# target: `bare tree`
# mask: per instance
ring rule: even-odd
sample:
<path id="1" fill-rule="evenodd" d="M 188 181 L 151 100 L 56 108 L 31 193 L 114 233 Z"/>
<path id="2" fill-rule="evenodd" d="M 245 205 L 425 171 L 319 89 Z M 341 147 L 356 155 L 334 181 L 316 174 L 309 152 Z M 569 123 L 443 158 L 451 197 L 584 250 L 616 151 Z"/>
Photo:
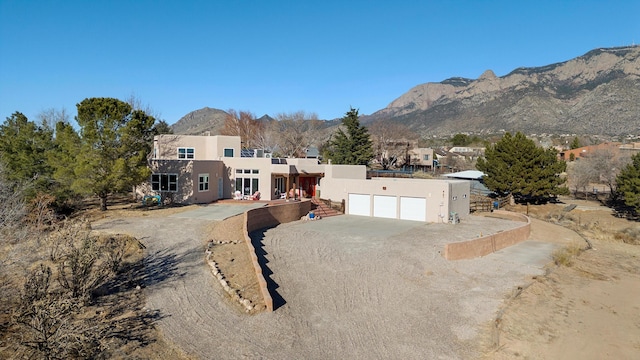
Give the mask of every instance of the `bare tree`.
<path id="1" fill-rule="evenodd" d="M 401 124 L 390 122 L 385 122 L 379 121 L 369 126 L 369 132 L 372 138 L 375 156 L 377 161 L 385 170 L 396 167 L 400 167 L 408 162 L 408 154 L 416 140 L 416 135 L 410 131 L 407 127 Z"/>
<path id="2" fill-rule="evenodd" d="M 244 148 L 258 148 L 259 140 L 264 130 L 264 124 L 257 120 L 253 114 L 247 111 L 242 111 L 238 112 L 232 109 L 229 109 L 225 118 L 224 126 L 220 133 L 222 135 L 240 136 Z"/>
<path id="3" fill-rule="evenodd" d="M 23 195 L 24 191 L 24 186 L 18 184 L 14 184 L 6 180 L 4 166 L 0 163 L 0 240 L 11 242 L 18 240 L 22 236 L 17 236 L 25 230 L 24 222 L 28 209 L 25 203 Z"/>
<path id="4" fill-rule="evenodd" d="M 621 170 L 630 160 L 629 155 L 625 154 L 615 153 L 608 149 L 600 149 L 579 158 L 579 160 L 572 162 L 569 171 L 569 176 L 570 182 L 574 187 L 575 191 L 582 191 L 586 193 L 591 185 L 601 184 L 607 186 L 612 197 L 616 196 L 617 189 L 616 178 Z"/>
<path id="5" fill-rule="evenodd" d="M 146 114 L 153 117 L 155 119 L 161 119 L 161 113 L 152 108 L 149 104 L 143 104 L 143 101 L 139 97 L 132 93 L 125 101 L 127 103 L 131 106 L 132 110 L 141 110 Z"/>
<path id="6" fill-rule="evenodd" d="M 591 183 L 597 179 L 596 174 L 592 170 L 592 166 L 586 158 L 582 158 L 580 161 L 572 162 L 568 172 L 570 184 L 574 186 L 574 196 L 577 196 L 578 191 L 581 191 L 586 194 L 588 188 Z"/>
<path id="7" fill-rule="evenodd" d="M 277 121 L 273 125 L 272 131 L 278 134 L 277 141 L 278 149 L 282 156 L 287 157 L 302 157 L 306 156 L 305 151 L 312 143 L 314 138 L 314 134 L 320 126 L 320 122 L 316 113 L 307 113 L 303 111 L 288 113 L 280 113 L 275 116 Z"/>
<path id="8" fill-rule="evenodd" d="M 54 130 L 56 129 L 56 125 L 60 122 L 67 124 L 69 123 L 69 115 L 64 107 L 62 109 L 58 110 L 54 108 L 45 109 L 38 114 L 37 117 L 40 121 L 40 123 L 50 129 Z"/>
<path id="9" fill-rule="evenodd" d="M 630 155 L 623 153 L 614 153 L 608 149 L 598 149 L 592 153 L 586 158 L 590 164 L 593 171 L 597 178 L 595 182 L 606 185 L 609 189 L 611 195 L 615 196 L 617 189 L 616 178 L 625 165 L 631 161 Z"/>

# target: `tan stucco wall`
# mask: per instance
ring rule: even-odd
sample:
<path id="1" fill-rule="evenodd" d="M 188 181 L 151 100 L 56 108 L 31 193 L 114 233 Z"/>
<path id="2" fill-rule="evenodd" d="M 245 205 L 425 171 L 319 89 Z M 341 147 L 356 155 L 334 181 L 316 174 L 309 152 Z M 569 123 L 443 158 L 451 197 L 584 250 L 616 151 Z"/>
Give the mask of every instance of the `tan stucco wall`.
<path id="1" fill-rule="evenodd" d="M 219 200 L 218 183 L 219 185 L 218 179 L 225 177 L 224 163 L 221 161 L 195 161 L 193 164 L 193 172 L 192 183 L 194 184 L 192 198 L 186 201 L 190 203 L 208 203 Z M 199 174 L 209 174 L 209 191 L 199 191 Z"/>
<path id="2" fill-rule="evenodd" d="M 376 195 L 403 197 L 426 198 L 426 222 L 447 222 L 450 212 L 454 211 L 458 213 L 459 217 L 463 218 L 469 215 L 469 201 L 470 185 L 468 181 L 460 180 L 436 180 L 393 178 L 374 178 L 370 180 L 330 178 L 321 179 L 319 188 L 321 198 L 336 201 L 346 200 L 346 212 L 349 212 L 348 194 L 368 194 L 372 197 Z M 398 217 L 401 212 L 397 211 Z"/>
<path id="3" fill-rule="evenodd" d="M 434 153 L 433 149 L 429 148 L 415 148 L 409 151 L 411 158 L 411 165 L 429 166 L 433 166 Z M 424 160 L 424 155 L 429 155 L 429 160 Z"/>
<path id="4" fill-rule="evenodd" d="M 298 220 L 309 212 L 311 208 L 311 201 L 293 201 L 282 204 L 248 210 L 244 214 L 243 230 L 244 229 L 245 242 L 248 246 L 254 270 L 258 279 L 260 290 L 266 305 L 266 311 L 273 312 L 273 299 L 269 293 L 264 273 L 259 263 L 256 253 L 256 247 L 260 248 L 260 244 L 254 244 L 249 234 L 254 231 L 265 228 L 275 226 L 279 224 Z"/>
<path id="5" fill-rule="evenodd" d="M 177 159 L 177 149 L 180 147 L 189 147 L 194 148 L 194 160 L 218 160 L 223 158 L 225 148 L 234 148 L 234 157 L 240 157 L 240 145 L 241 147 L 240 137 L 234 136 L 199 136 L 183 135 L 163 134 L 154 137 L 155 159 Z"/>
<path id="6" fill-rule="evenodd" d="M 366 179 L 366 166 L 352 165 L 325 165 L 325 177 L 335 179 L 339 178 L 346 179 Z"/>
<path id="7" fill-rule="evenodd" d="M 218 177 L 224 176 L 224 164 L 220 161 L 204 161 L 182 160 L 152 160 L 150 166 L 152 173 L 174 174 L 178 174 L 178 191 L 174 193 L 165 192 L 165 195 L 172 196 L 175 203 L 208 203 L 218 200 Z M 199 192 L 198 180 L 199 174 L 209 174 L 209 191 Z M 160 193 L 151 190 L 150 182 L 140 186 L 142 195 L 155 195 Z"/>
<path id="8" fill-rule="evenodd" d="M 229 179 L 228 187 L 225 190 L 225 198 L 232 198 L 235 190 L 235 178 L 240 175 L 259 179 L 258 184 L 259 189 L 262 199 L 271 199 L 273 188 L 271 170 L 271 158 L 245 158 L 236 157 L 232 158 L 224 158 L 223 160 L 226 166 Z M 251 170 L 256 169 L 260 172 L 257 174 L 237 174 L 235 169 L 247 169 Z"/>
<path id="9" fill-rule="evenodd" d="M 448 260 L 454 260 L 469 259 L 484 256 L 496 251 L 529 239 L 531 223 L 529 218 L 522 214 L 499 210 L 493 212 L 499 215 L 504 216 L 516 221 L 522 221 L 523 225 L 516 228 L 485 236 L 476 239 L 460 242 L 445 244 L 444 257 Z"/>

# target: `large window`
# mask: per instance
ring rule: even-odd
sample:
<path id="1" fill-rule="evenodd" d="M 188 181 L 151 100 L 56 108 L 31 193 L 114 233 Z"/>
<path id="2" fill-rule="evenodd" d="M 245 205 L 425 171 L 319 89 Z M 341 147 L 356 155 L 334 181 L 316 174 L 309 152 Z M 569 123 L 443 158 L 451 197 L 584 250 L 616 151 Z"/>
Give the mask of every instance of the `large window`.
<path id="1" fill-rule="evenodd" d="M 152 190 L 157 191 L 162 191 L 177 192 L 177 178 L 178 178 L 177 174 L 152 174 L 151 180 Z"/>
<path id="2" fill-rule="evenodd" d="M 224 157 L 234 157 L 234 149 L 232 148 L 225 148 L 224 151 Z"/>
<path id="3" fill-rule="evenodd" d="M 198 179 L 199 177 L 199 191 L 201 192 L 210 190 L 209 189 L 209 174 L 199 174 Z"/>
<path id="4" fill-rule="evenodd" d="M 236 169 L 235 190 L 240 192 L 244 195 L 253 195 L 259 188 L 259 169 Z"/>
<path id="5" fill-rule="evenodd" d="M 179 147 L 178 150 L 178 159 L 194 159 L 195 157 L 195 150 L 194 148 L 186 147 Z"/>

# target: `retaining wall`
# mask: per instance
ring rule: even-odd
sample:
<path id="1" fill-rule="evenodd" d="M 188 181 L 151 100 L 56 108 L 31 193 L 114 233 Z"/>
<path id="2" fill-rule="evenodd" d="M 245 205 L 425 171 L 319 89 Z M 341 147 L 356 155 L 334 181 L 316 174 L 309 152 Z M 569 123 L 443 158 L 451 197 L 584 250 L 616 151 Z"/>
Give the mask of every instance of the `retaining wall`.
<path id="1" fill-rule="evenodd" d="M 522 221 L 523 225 L 518 227 L 468 241 L 452 243 L 445 245 L 444 256 L 447 260 L 454 260 L 469 259 L 484 256 L 499 250 L 513 245 L 526 240 L 529 238 L 531 224 L 530 220 L 526 215 L 500 210 L 496 210 L 492 214 L 511 220 L 518 221 Z"/>
<path id="2" fill-rule="evenodd" d="M 254 244 L 249 234 L 257 230 L 276 226 L 280 224 L 298 220 L 305 215 L 311 210 L 311 201 L 294 201 L 286 203 L 248 210 L 244 214 L 243 226 L 245 241 L 248 246 L 254 269 L 256 273 L 261 292 L 263 296 L 266 306 L 266 311 L 273 312 L 273 299 L 269 293 L 266 281 L 256 253 L 256 248 L 261 244 Z"/>

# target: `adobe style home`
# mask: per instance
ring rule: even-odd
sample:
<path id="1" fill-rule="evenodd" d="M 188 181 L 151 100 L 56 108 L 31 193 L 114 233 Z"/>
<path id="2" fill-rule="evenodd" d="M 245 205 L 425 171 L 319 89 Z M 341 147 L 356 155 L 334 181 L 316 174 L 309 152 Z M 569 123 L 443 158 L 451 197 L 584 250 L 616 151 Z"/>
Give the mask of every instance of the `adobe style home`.
<path id="1" fill-rule="evenodd" d="M 380 178 L 366 179 L 366 166 L 322 164 L 315 158 L 273 158 L 260 150 L 242 150 L 240 136 L 201 136 L 164 134 L 156 136 L 149 163 L 152 173 L 150 180 L 138 188 L 140 195 L 159 195 L 181 204 L 209 203 L 222 199 L 236 199 L 249 202 L 259 192 L 259 200 L 271 200 L 287 198 L 300 199 L 315 197 L 338 202 L 344 200 L 346 214 L 431 222 L 447 222 L 454 212 L 460 219 L 469 215 L 469 180 L 435 180 L 392 178 Z"/>

